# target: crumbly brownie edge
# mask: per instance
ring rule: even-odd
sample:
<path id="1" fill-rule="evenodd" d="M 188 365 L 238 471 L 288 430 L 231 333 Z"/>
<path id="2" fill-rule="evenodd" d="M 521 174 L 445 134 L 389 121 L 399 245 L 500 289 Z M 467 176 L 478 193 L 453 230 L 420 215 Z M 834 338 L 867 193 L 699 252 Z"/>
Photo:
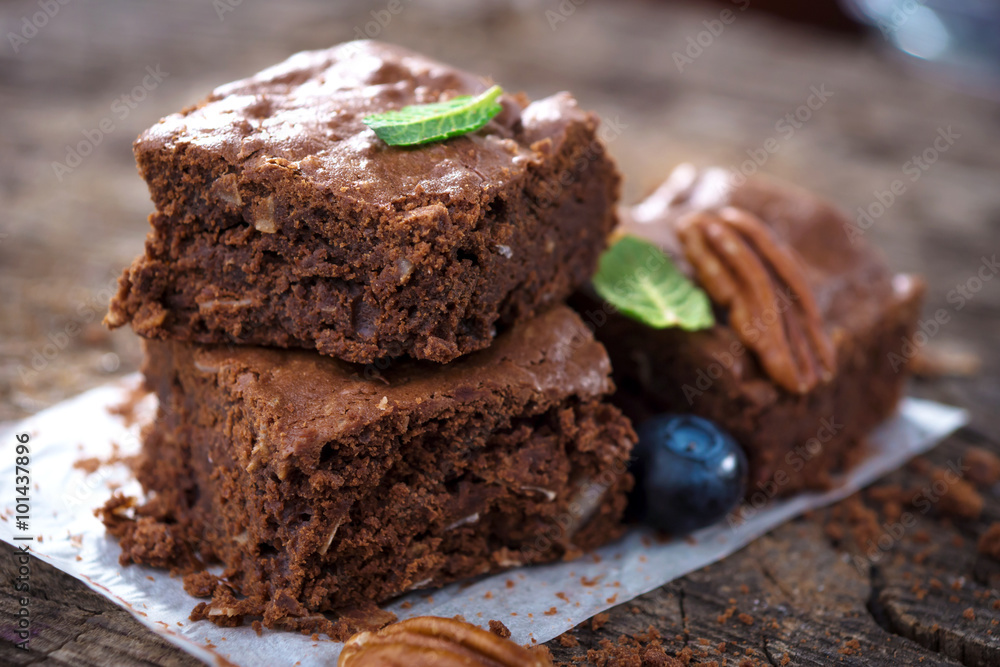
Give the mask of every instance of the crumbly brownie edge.
<path id="1" fill-rule="evenodd" d="M 261 616 L 268 627 L 286 627 L 318 611 L 368 606 L 414 588 L 434 586 L 524 563 L 545 562 L 579 554 L 617 537 L 631 479 L 624 468 L 633 434 L 627 420 L 612 406 L 593 399 L 526 408 L 525 416 L 501 417 L 497 406 L 423 425 L 409 424 L 408 432 L 422 435 L 398 446 L 370 439 L 372 457 L 333 457 L 308 475 L 294 472 L 281 481 L 272 469 L 247 465 L 258 435 L 242 404 L 220 398 L 226 391 L 208 382 L 192 391 L 174 388 L 173 373 L 149 369 L 150 385 L 165 394 L 158 423 L 147 430 L 139 476 L 147 491 L 155 491 L 154 500 L 136 511 L 145 518 L 144 537 L 126 536 L 125 561 L 150 562 L 149 554 L 163 554 L 153 565 L 187 568 L 196 557 L 221 559 L 227 567 L 226 581 L 248 599 L 236 601 L 221 587 L 203 617 L 230 625 L 240 616 Z M 453 443 L 465 441 L 476 471 L 451 480 L 428 478 L 463 458 Z M 535 471 L 518 492 L 510 487 L 528 467 Z M 369 487 L 375 469 L 390 470 L 389 477 Z M 478 502 L 492 508 L 473 521 Z M 569 508 L 589 505 L 591 510 L 581 517 Z M 173 364 L 167 356 L 157 362 L 165 370 Z M 453 444 L 446 451 L 432 445 L 441 441 Z M 564 527 L 580 524 L 568 535 Z M 191 377 L 181 381 L 191 388 Z"/>
<path id="2" fill-rule="evenodd" d="M 325 202 L 323 206 L 273 208 L 276 233 L 262 233 L 226 206 L 203 206 L 196 215 L 175 204 L 150 217 L 153 227 L 144 254 L 123 273 L 107 321 L 115 327 L 130 321 L 138 334 L 151 338 L 315 348 L 321 353 L 359 363 L 403 355 L 443 362 L 488 346 L 498 329 L 531 316 L 540 309 L 565 298 L 591 275 L 615 220 L 614 204 L 620 191 L 617 170 L 595 135 L 596 121 L 569 123 L 558 151 L 539 166 L 528 169 L 522 180 L 465 209 L 430 205 L 399 217 L 406 222 L 371 221 L 379 233 L 371 235 L 355 212 Z M 210 187 L 217 169 L 184 177 L 171 197 L 188 202 Z M 178 166 L 163 165 L 164 175 L 150 177 L 157 182 Z"/>

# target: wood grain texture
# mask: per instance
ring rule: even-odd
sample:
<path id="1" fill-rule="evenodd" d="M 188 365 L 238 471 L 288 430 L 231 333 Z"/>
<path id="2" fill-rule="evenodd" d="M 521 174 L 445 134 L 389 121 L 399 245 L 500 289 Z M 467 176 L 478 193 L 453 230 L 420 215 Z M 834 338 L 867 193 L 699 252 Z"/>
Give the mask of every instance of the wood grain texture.
<path id="1" fill-rule="evenodd" d="M 0 197 L 0 420 L 17 419 L 137 367 L 139 347 L 129 331 L 106 332 L 98 324 L 118 271 L 141 250 L 150 204 L 131 157 L 130 142 L 143 127 L 203 96 L 214 86 L 279 61 L 295 50 L 322 47 L 363 33 L 398 42 L 489 75 L 506 87 L 538 96 L 569 88 L 610 127 L 609 146 L 626 176 L 626 200 L 633 201 L 649 190 L 679 161 L 738 166 L 773 136 L 780 146 L 761 168 L 821 192 L 851 211 L 869 206 L 898 178 L 907 186 L 866 232 L 899 270 L 923 273 L 929 280 L 927 316 L 943 309 L 949 319 L 930 339 L 926 351 L 974 356 L 983 363 L 977 375 L 917 381 L 911 393 L 969 408 L 973 423 L 929 454 L 924 465 L 908 466 L 879 483 L 918 488 L 927 483 L 927 468 L 965 459 L 973 448 L 999 453 L 1000 280 L 974 281 L 984 259 L 1000 251 L 1000 116 L 995 102 L 954 89 L 889 54 L 880 39 L 796 31 L 751 8 L 741 13 L 681 72 L 673 59 L 720 13 L 720 5 L 585 2 L 563 16 L 557 2 L 406 2 L 384 27 L 370 21 L 387 3 L 335 4 L 326 2 L 236 3 L 220 17 L 210 1 L 96 0 L 66 5 L 15 53 L 7 39 L 0 47 Z M 980 489 L 985 505 L 978 519 L 955 518 L 937 503 L 873 560 L 842 525 L 846 508 L 829 509 L 789 523 L 725 560 L 612 610 L 598 631 L 588 621 L 574 631 L 577 647 L 548 644 L 558 659 L 586 658 L 587 652 L 653 625 L 673 654 L 690 648 L 691 664 L 830 665 L 1000 665 L 1000 563 L 976 552 L 976 540 L 1000 515 L 1000 496 L 996 487 Z M 35 562 L 35 632 L 29 653 L 15 651 L 7 641 L 15 601 L 9 584 L 0 589 L 0 664 L 105 665 L 189 665 L 197 662 L 157 638 L 125 612 L 51 567 Z M 89 155 L 60 178 L 52 166 L 107 117 L 114 123 Z M 959 136 L 913 182 L 903 170 L 949 127 Z M 24 0 L 0 4 L 0 32 L 16 31 L 39 7 Z M 778 125 L 819 87 L 832 94 L 797 128 Z M 867 508 L 881 521 L 885 504 L 868 494 L 852 509 Z M 137 93 L 149 66 L 167 73 L 155 86 Z M 13 578 L 9 547 L 1 547 L 0 566 L 5 582 Z M 969 299 L 953 296 L 959 285 L 968 285 Z M 135 107 L 114 105 L 126 94 Z"/>

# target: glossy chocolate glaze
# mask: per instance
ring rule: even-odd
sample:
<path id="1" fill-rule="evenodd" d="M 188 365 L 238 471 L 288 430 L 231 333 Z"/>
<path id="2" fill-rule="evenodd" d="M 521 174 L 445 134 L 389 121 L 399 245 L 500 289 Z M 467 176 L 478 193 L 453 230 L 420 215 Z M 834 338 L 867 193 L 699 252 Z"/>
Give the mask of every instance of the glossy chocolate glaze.
<path id="1" fill-rule="evenodd" d="M 236 170 L 236 182 L 224 190 L 243 189 L 250 183 L 272 189 L 289 176 L 309 182 L 322 195 L 333 196 L 365 211 L 401 209 L 467 196 L 468 190 L 480 191 L 484 201 L 503 183 L 523 176 L 529 164 L 556 149 L 569 123 L 586 121 L 589 117 L 566 92 L 530 104 L 521 96 L 505 94 L 499 99 L 505 110 L 479 131 L 443 142 L 411 148 L 387 146 L 361 120 L 370 114 L 482 92 L 490 85 L 481 79 L 398 46 L 372 41 L 355 41 L 325 50 L 302 52 L 254 76 L 219 87 L 203 103 L 167 117 L 141 135 L 134 148 L 141 167 L 151 154 L 197 149 L 223 159 Z"/>

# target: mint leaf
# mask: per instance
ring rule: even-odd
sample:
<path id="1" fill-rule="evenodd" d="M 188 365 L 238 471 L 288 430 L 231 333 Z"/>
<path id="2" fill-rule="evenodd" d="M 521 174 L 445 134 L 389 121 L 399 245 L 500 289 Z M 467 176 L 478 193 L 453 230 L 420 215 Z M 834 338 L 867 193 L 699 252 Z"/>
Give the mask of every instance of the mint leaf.
<path id="1" fill-rule="evenodd" d="M 495 85 L 478 96 L 460 96 L 444 102 L 408 106 L 401 109 L 365 117 L 362 122 L 371 127 L 379 138 L 389 145 L 415 145 L 442 140 L 474 131 L 482 127 L 501 111 L 502 107 L 496 100 L 503 92 L 500 86 Z"/>
<path id="2" fill-rule="evenodd" d="M 600 296 L 624 314 L 656 329 L 675 327 L 691 331 L 708 328 L 714 326 L 714 319 L 708 295 L 679 271 L 668 256 L 653 244 L 632 236 L 623 236 L 601 255 L 598 271 L 592 280 L 593 286 Z"/>

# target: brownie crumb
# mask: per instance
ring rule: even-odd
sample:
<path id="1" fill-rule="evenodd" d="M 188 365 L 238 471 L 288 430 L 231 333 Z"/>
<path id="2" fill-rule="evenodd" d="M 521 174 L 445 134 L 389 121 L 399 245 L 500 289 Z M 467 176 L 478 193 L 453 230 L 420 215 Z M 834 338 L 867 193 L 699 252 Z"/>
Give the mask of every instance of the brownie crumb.
<path id="1" fill-rule="evenodd" d="M 660 632 L 650 624 L 646 630 L 629 635 L 620 635 L 616 642 L 606 638 L 599 640 L 597 648 L 588 650 L 585 656 L 576 656 L 566 663 L 558 663 L 555 667 L 575 667 L 582 663 L 599 667 L 684 667 L 695 664 L 694 660 L 708 657 L 709 653 L 704 650 L 695 650 L 685 647 L 674 656 L 668 654 L 663 645 L 663 638 Z M 579 646 L 579 641 L 568 631 L 556 639 L 561 647 L 574 648 Z M 607 622 L 608 614 L 599 614 L 592 619 L 591 625 L 601 627 Z M 701 661 L 696 663 L 703 667 L 722 667 L 726 662 Z M 702 638 L 698 643 L 706 646 L 712 643 Z M 677 635 L 677 641 L 683 641 L 683 636 Z"/>
<path id="2" fill-rule="evenodd" d="M 690 662 L 690 659 L 677 659 L 666 654 L 662 647 L 658 646 L 643 647 L 626 637 L 622 637 L 617 645 L 606 639 L 599 642 L 599 648 L 588 650 L 586 657 L 586 664 L 596 665 L 600 667 L 682 667 Z"/>
<path id="3" fill-rule="evenodd" d="M 1000 522 L 993 522 L 979 539 L 977 548 L 978 552 L 1000 561 Z"/>
<path id="4" fill-rule="evenodd" d="M 966 453 L 965 462 L 969 469 L 966 475 L 967 479 L 979 487 L 988 487 L 1000 481 L 1000 457 L 990 451 L 980 447 L 969 447 Z"/>
<path id="5" fill-rule="evenodd" d="M 729 607 L 721 614 L 716 618 L 717 622 L 721 625 L 726 623 L 736 612 L 736 607 Z"/>
<path id="6" fill-rule="evenodd" d="M 978 518 L 982 512 L 984 501 L 982 497 L 973 485 L 963 479 L 954 480 L 954 473 L 942 469 L 934 470 L 932 478 L 935 483 L 951 484 L 940 500 L 941 512 L 947 516 L 970 519 Z"/>
<path id="7" fill-rule="evenodd" d="M 970 621 L 974 621 L 976 617 L 974 609 L 970 607 L 964 610 L 962 614 L 963 618 Z"/>
<path id="8" fill-rule="evenodd" d="M 643 649 L 641 656 L 641 663 L 642 667 L 679 667 L 683 664 L 675 658 L 668 655 L 661 646 L 650 646 Z"/>
<path id="9" fill-rule="evenodd" d="M 744 613 L 740 613 L 737 617 L 739 621 L 745 625 L 749 626 L 754 624 L 754 619 L 751 615 Z"/>
<path id="10" fill-rule="evenodd" d="M 102 464 L 101 460 L 96 457 L 90 457 L 78 460 L 71 467 L 82 471 L 88 475 L 92 474 L 98 470 Z"/>
<path id="11" fill-rule="evenodd" d="M 599 613 L 593 617 L 591 624 L 591 628 L 594 632 L 598 632 L 606 625 L 610 618 L 610 615 L 607 613 Z"/>
<path id="12" fill-rule="evenodd" d="M 195 597 L 211 597 L 213 593 L 220 581 L 218 577 L 207 571 L 193 572 L 184 576 L 183 581 L 184 590 L 189 594 Z"/>
<path id="13" fill-rule="evenodd" d="M 124 401 L 119 404 L 107 407 L 108 414 L 120 417 L 126 427 L 132 427 L 137 421 L 138 416 L 137 411 L 138 404 L 148 395 L 148 391 L 141 385 L 130 390 Z"/>
<path id="14" fill-rule="evenodd" d="M 859 548 L 863 548 L 870 542 L 876 542 L 881 534 L 882 528 L 879 522 L 877 513 L 865 505 L 859 494 L 855 494 L 844 501 L 845 516 L 855 543 Z"/>
<path id="15" fill-rule="evenodd" d="M 546 611 L 544 613 L 545 616 L 552 616 L 557 615 L 558 611 L 556 607 L 552 606 L 554 607 L 551 607 Z"/>
<path id="16" fill-rule="evenodd" d="M 488 624 L 490 632 L 503 639 L 509 639 L 511 635 L 510 630 L 500 620 L 489 620 Z"/>
<path id="17" fill-rule="evenodd" d="M 569 648 L 573 648 L 579 646 L 579 642 L 570 632 L 566 632 L 558 636 L 557 640 L 562 647 Z"/>
<path id="18" fill-rule="evenodd" d="M 134 522 L 133 511 L 139 500 L 133 496 L 128 496 L 116 491 L 105 503 L 106 504 L 95 512 L 96 516 L 101 519 L 110 534 L 116 537 L 121 537 L 127 529 Z"/>
<path id="19" fill-rule="evenodd" d="M 845 655 L 855 655 L 860 653 L 860 643 L 857 639 L 853 639 L 848 641 L 839 649 L 838 653 Z"/>
<path id="20" fill-rule="evenodd" d="M 842 525 L 832 520 L 824 525 L 824 532 L 831 541 L 838 543 L 842 541 L 844 537 L 844 530 Z"/>

